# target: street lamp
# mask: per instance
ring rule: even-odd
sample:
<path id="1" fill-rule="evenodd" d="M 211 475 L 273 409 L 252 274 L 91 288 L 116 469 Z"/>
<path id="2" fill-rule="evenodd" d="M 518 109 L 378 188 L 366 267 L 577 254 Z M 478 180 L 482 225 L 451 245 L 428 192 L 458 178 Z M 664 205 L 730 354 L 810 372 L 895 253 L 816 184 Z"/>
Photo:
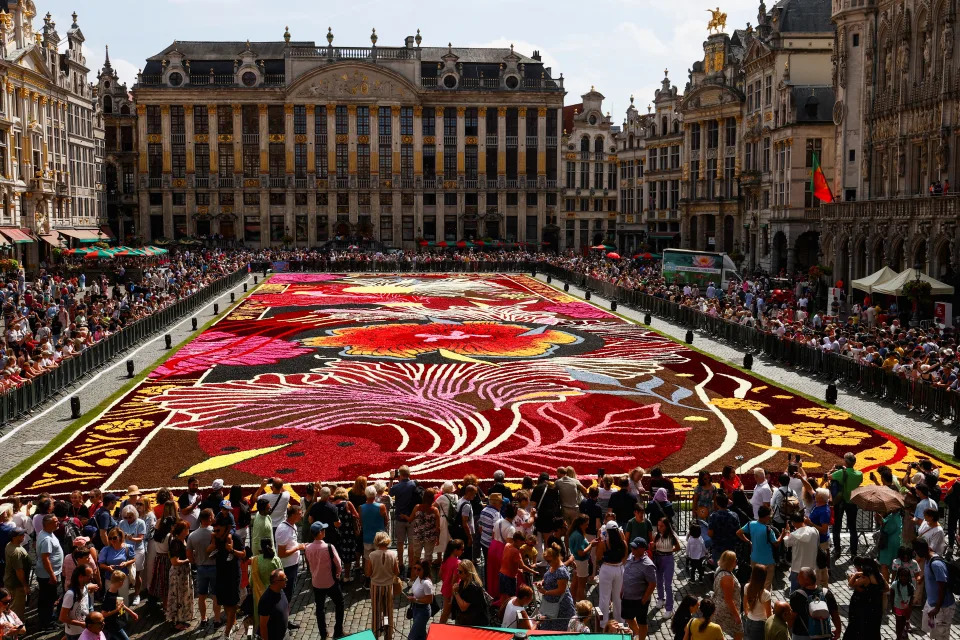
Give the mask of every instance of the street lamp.
<path id="1" fill-rule="evenodd" d="M 910 326 L 914 327 L 919 326 L 919 308 L 920 300 L 919 283 L 921 280 L 921 271 L 922 265 L 918 262 L 914 266 L 915 272 L 915 282 L 919 284 L 914 286 L 914 293 L 913 298 L 914 298 L 912 315 L 910 322 Z"/>

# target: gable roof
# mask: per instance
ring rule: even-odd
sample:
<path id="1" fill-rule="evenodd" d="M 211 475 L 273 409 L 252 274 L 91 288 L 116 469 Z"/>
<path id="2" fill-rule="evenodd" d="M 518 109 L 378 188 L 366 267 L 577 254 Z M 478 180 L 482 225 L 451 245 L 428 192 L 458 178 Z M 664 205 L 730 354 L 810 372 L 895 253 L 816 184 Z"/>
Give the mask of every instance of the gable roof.
<path id="1" fill-rule="evenodd" d="M 782 0 L 775 6 L 782 10 L 778 31 L 782 33 L 804 33 L 818 32 L 834 33 L 835 27 L 831 19 L 831 0 Z"/>

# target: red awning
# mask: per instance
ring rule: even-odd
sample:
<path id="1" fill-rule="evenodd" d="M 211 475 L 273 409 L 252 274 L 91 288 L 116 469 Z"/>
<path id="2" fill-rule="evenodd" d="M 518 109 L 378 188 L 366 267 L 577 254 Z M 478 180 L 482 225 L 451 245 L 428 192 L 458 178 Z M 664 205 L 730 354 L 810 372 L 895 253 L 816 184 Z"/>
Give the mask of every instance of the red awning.
<path id="1" fill-rule="evenodd" d="M 0 233 L 14 244 L 33 243 L 34 239 L 30 234 L 29 230 L 13 227 L 0 227 Z"/>
<path id="2" fill-rule="evenodd" d="M 60 247 L 59 236 L 55 231 L 48 234 L 40 234 L 39 236 L 42 240 L 51 245 L 55 247 Z"/>
<path id="3" fill-rule="evenodd" d="M 112 241 L 116 239 L 109 225 L 103 225 L 99 228 L 103 235 L 103 239 L 107 241 Z"/>
<path id="4" fill-rule="evenodd" d="M 57 229 L 58 232 L 64 235 L 82 242 L 95 242 L 101 240 L 97 229 Z"/>

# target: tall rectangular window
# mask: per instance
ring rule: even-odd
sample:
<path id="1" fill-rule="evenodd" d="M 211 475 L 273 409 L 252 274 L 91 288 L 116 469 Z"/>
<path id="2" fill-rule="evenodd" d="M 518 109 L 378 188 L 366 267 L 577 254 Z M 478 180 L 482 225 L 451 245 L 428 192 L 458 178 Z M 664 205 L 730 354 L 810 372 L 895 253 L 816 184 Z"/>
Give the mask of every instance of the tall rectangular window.
<path id="1" fill-rule="evenodd" d="M 719 123 L 715 120 L 711 120 L 707 122 L 707 149 L 714 149 L 718 147 L 719 143 Z"/>
<path id="2" fill-rule="evenodd" d="M 231 179 L 234 171 L 234 149 L 232 143 L 221 143 L 218 147 L 218 162 L 219 174 L 221 177 Z"/>
<path id="3" fill-rule="evenodd" d="M 158 134 L 162 133 L 162 122 L 160 108 L 158 105 L 147 105 L 146 110 L 147 134 Z M 16 104 L 20 104 L 18 100 Z"/>
<path id="4" fill-rule="evenodd" d="M 357 144 L 357 174 L 359 179 L 368 179 L 370 176 L 370 144 Z"/>
<path id="5" fill-rule="evenodd" d="M 763 166 L 762 168 L 763 172 L 770 172 L 770 160 L 771 142 L 769 137 L 763 139 L 763 156 L 762 160 Z"/>
<path id="6" fill-rule="evenodd" d="M 478 149 L 476 145 L 468 145 L 465 149 L 465 180 L 476 180 L 478 177 Z"/>
<path id="7" fill-rule="evenodd" d="M 181 178 L 185 177 L 186 159 L 185 143 L 172 144 L 172 175 L 176 178 Z"/>
<path id="8" fill-rule="evenodd" d="M 339 176 L 346 177 L 348 172 L 348 145 L 343 143 L 338 143 L 335 150 L 336 170 L 336 174 Z"/>
<path id="9" fill-rule="evenodd" d="M 245 177 L 250 178 L 258 177 L 260 172 L 260 154 L 258 145 L 248 144 L 243 145 L 243 172 Z"/>
<path id="10" fill-rule="evenodd" d="M 384 179 L 388 179 L 393 174 L 393 167 L 392 148 L 390 145 L 382 144 L 379 146 L 378 159 L 378 169 L 379 173 Z"/>
<path id="11" fill-rule="evenodd" d="M 207 107 L 204 105 L 196 105 L 193 107 L 194 127 L 194 134 L 209 134 L 209 124 Z"/>
<path id="12" fill-rule="evenodd" d="M 479 131 L 478 124 L 478 109 L 473 107 L 465 109 L 465 136 L 477 136 Z"/>
<path id="13" fill-rule="evenodd" d="M 413 144 L 401 144 L 401 151 L 400 159 L 401 163 L 401 178 L 406 179 L 412 179 L 414 174 L 413 159 Z"/>
<path id="14" fill-rule="evenodd" d="M 369 106 L 358 106 L 356 112 L 356 132 L 358 136 L 370 136 L 370 121 Z"/>
<path id="15" fill-rule="evenodd" d="M 723 187 L 724 191 L 724 198 L 731 199 L 736 196 L 735 161 L 735 157 L 729 156 L 724 159 L 724 183 Z"/>
<path id="16" fill-rule="evenodd" d="M 295 176 L 298 178 L 305 178 L 307 173 L 307 144 L 303 143 L 296 143 L 294 147 L 294 160 Z"/>
<path id="17" fill-rule="evenodd" d="M 335 108 L 335 135 L 347 135 L 349 127 L 348 120 L 348 114 L 346 105 L 337 105 Z"/>
<path id="18" fill-rule="evenodd" d="M 294 105 L 294 135 L 305 135 L 307 132 L 306 105 Z"/>
<path id="19" fill-rule="evenodd" d="M 737 142 L 737 123 L 735 118 L 730 117 L 726 119 L 725 128 L 725 146 L 735 146 Z"/>
<path id="20" fill-rule="evenodd" d="M 389 137 L 392 133 L 392 118 L 390 109 L 386 107 L 380 109 L 378 117 L 378 135 L 382 137 Z"/>
<path id="21" fill-rule="evenodd" d="M 454 136 L 455 137 L 457 133 L 457 112 L 455 107 L 447 107 L 444 109 L 443 124 L 443 133 L 444 137 Z"/>
<path id="22" fill-rule="evenodd" d="M 148 144 L 148 169 L 150 178 L 157 179 L 161 178 L 162 174 L 162 161 L 163 159 L 162 144 Z M 76 174 L 76 169 L 72 169 L 75 176 Z M 22 168 L 23 163 L 19 164 Z"/>
<path id="23" fill-rule="evenodd" d="M 233 110 L 231 105 L 218 105 L 217 110 L 217 120 L 218 134 L 222 134 L 233 135 Z"/>
<path id="24" fill-rule="evenodd" d="M 257 105 L 251 104 L 244 104 L 241 109 L 241 134 L 259 134 L 259 110 Z"/>
<path id="25" fill-rule="evenodd" d="M 315 135 L 327 135 L 327 117 L 326 106 L 315 106 Z"/>
<path id="26" fill-rule="evenodd" d="M 436 149 L 434 145 L 424 145 L 423 150 L 423 175 L 425 181 L 431 181 L 435 179 L 436 175 Z"/>
<path id="27" fill-rule="evenodd" d="M 283 178 L 285 173 L 285 145 L 282 143 L 270 143 L 268 148 L 269 174 L 271 178 Z"/>
<path id="28" fill-rule="evenodd" d="M 455 150 L 445 150 L 444 157 L 444 176 L 445 180 L 451 180 L 456 179 L 457 173 L 457 158 Z"/>
<path id="29" fill-rule="evenodd" d="M 195 169 L 197 177 L 205 178 L 209 176 L 210 163 L 209 152 L 209 144 L 203 143 L 197 143 L 195 146 Z"/>
<path id="30" fill-rule="evenodd" d="M 435 114 L 432 107 L 424 107 L 421 118 L 422 132 L 423 136 L 435 136 Z"/>
<path id="31" fill-rule="evenodd" d="M 185 134 L 185 108 L 181 105 L 171 105 L 170 109 L 171 123 L 171 133 L 175 135 L 181 135 Z"/>
<path id="32" fill-rule="evenodd" d="M 717 161 L 714 157 L 707 160 L 706 167 L 706 173 L 705 177 L 706 181 L 706 197 L 712 200 L 715 196 L 715 185 L 717 166 Z"/>
<path id="33" fill-rule="evenodd" d="M 693 151 L 700 150 L 701 146 L 701 126 L 698 122 L 691 125 L 690 133 L 691 131 L 691 141 L 690 146 Z"/>
<path id="34" fill-rule="evenodd" d="M 414 116 L 412 107 L 401 107 L 400 120 L 400 134 L 403 136 L 410 136 L 414 135 Z"/>
<path id="35" fill-rule="evenodd" d="M 576 184 L 576 162 L 566 162 L 566 188 L 570 189 L 575 188 Z"/>

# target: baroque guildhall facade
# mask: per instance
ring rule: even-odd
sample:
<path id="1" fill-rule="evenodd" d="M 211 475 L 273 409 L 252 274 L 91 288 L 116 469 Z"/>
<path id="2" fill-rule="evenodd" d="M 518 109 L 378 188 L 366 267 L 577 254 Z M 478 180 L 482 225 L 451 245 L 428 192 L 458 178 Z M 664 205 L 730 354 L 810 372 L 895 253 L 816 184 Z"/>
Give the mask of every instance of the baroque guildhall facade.
<path id="1" fill-rule="evenodd" d="M 960 244 L 958 240 L 960 201 L 957 196 L 957 168 L 960 161 L 960 115 L 956 0 L 833 0 L 832 10 L 837 29 L 834 68 L 837 102 L 833 113 L 836 126 L 836 178 L 838 202 L 824 206 L 822 248 L 827 262 L 834 265 L 834 277 L 848 281 L 871 273 L 886 265 L 897 271 L 915 266 L 932 276 L 953 285 L 960 270 Z"/>
<path id="2" fill-rule="evenodd" d="M 55 248 L 109 237 L 109 231 L 100 229 L 103 200 L 100 171 L 102 164 L 103 127 L 82 49 L 84 37 L 78 25 L 76 12 L 66 33 L 66 48 L 60 52 L 61 39 L 52 16 L 48 12 L 37 31 L 33 26 L 38 12 L 33 0 L 1 0 L 0 5 L 0 172 L 0 205 L 0 243 L 31 272 Z"/>
<path id="3" fill-rule="evenodd" d="M 136 228 L 145 240 L 219 234 L 254 247 L 272 245 L 317 246 L 336 238 L 407 248 L 430 242 L 488 239 L 557 247 L 560 242 L 558 212 L 563 83 L 534 51 L 529 57 L 510 49 L 422 47 L 419 32 L 399 47 L 378 46 L 375 30 L 367 47 L 335 47 L 333 33 L 328 31 L 326 47 L 292 40 L 288 30 L 280 42 L 176 42 L 148 60 L 135 85 L 138 201 Z"/>

